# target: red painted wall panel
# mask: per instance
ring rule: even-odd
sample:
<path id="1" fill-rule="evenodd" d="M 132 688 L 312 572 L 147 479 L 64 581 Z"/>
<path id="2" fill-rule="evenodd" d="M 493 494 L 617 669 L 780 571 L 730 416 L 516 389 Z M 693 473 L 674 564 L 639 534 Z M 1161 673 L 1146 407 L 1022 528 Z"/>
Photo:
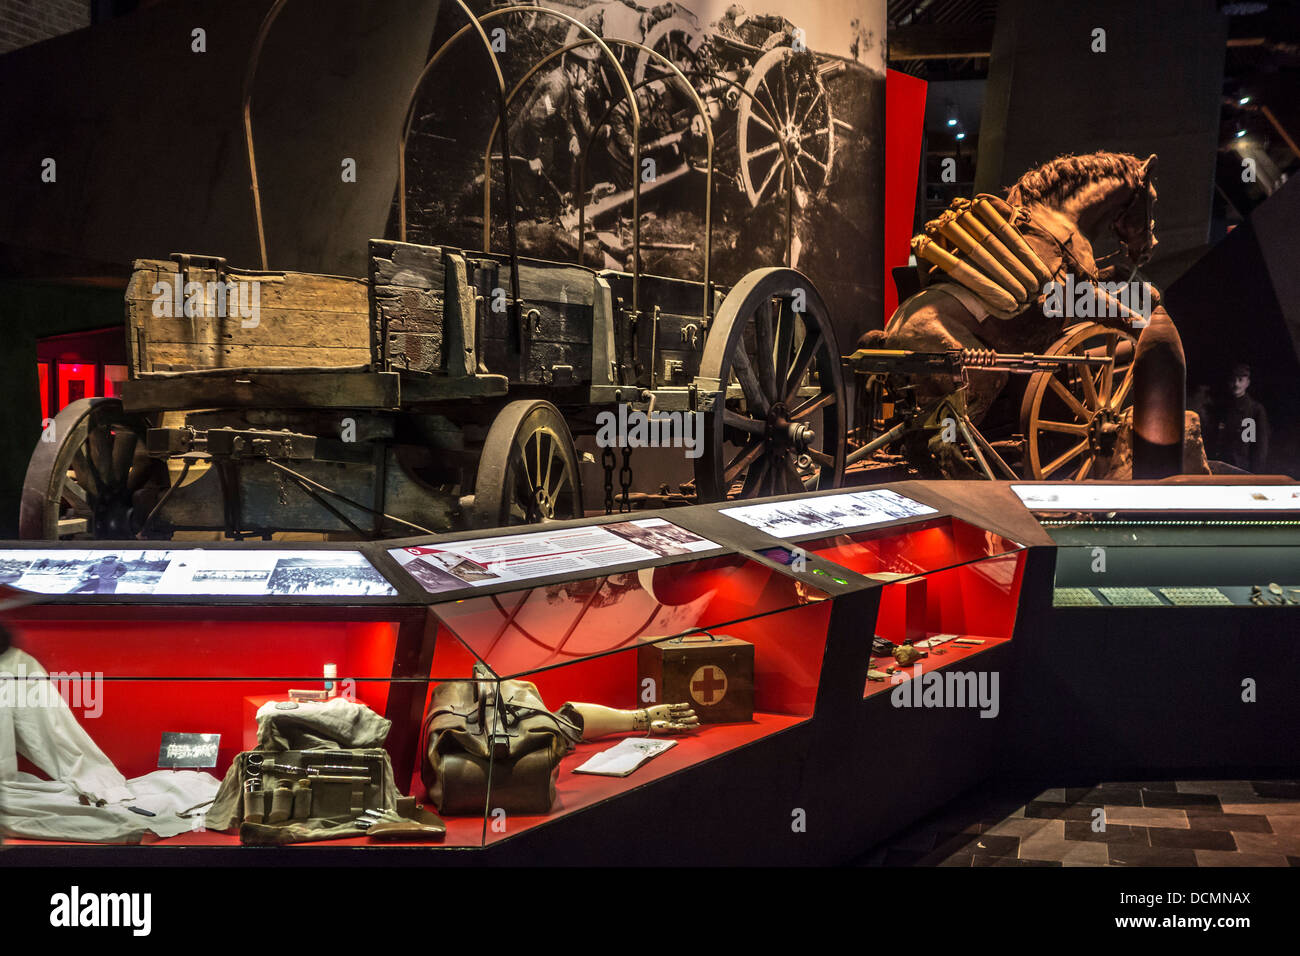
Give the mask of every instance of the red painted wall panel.
<path id="1" fill-rule="evenodd" d="M 897 307 L 898 299 L 892 273 L 893 268 L 907 264 L 912 231 L 920 166 L 927 85 L 925 81 L 897 71 L 888 70 L 886 82 L 885 195 L 884 210 L 884 317 L 887 321 Z"/>

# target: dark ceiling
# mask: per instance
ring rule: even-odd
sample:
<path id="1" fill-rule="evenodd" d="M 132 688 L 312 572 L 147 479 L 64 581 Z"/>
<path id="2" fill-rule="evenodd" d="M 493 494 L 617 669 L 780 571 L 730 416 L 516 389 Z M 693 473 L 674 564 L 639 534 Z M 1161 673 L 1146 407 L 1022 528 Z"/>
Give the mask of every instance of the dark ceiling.
<path id="1" fill-rule="evenodd" d="M 1226 216 L 1230 222 L 1240 217 L 1279 186 L 1281 177 L 1300 172 L 1300 0 L 1255 0 L 1249 3 L 1218 0 L 1217 7 L 1228 22 L 1220 138 L 1221 167 L 1219 198 L 1227 204 Z M 1013 15 L 1031 5 L 1023 0 L 887 0 L 889 67 L 932 82 L 987 79 L 994 29 L 999 15 Z M 1268 183 L 1242 184 L 1240 170 L 1243 157 L 1255 156 L 1268 171 Z M 971 142 L 978 136 L 978 129 L 971 129 Z M 1103 9 L 1110 0 L 1099 0 L 1098 7 Z"/>

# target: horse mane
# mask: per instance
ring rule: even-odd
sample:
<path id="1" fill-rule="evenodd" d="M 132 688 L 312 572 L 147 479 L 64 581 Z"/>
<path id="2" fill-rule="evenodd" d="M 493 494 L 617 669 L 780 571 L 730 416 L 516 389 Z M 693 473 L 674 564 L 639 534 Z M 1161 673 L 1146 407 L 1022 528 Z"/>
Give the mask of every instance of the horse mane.
<path id="1" fill-rule="evenodd" d="M 1107 178 L 1119 179 L 1133 189 L 1139 188 L 1142 161 L 1132 154 L 1100 151 L 1083 155 L 1063 154 L 1024 174 L 1007 192 L 1007 201 L 1015 206 L 1037 203 L 1053 206 L 1059 205 L 1064 199 L 1086 185 Z"/>

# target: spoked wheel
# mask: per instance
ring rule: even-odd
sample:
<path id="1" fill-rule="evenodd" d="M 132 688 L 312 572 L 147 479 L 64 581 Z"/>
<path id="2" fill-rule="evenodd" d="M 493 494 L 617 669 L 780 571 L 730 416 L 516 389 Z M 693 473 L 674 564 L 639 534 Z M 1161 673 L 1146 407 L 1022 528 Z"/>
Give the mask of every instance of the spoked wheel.
<path id="1" fill-rule="evenodd" d="M 1065 367 L 1056 372 L 1038 372 L 1029 377 L 1021 407 L 1021 429 L 1025 439 L 1024 478 L 1034 480 L 1061 478 L 1081 480 L 1091 476 L 1099 458 L 1107 458 L 1113 451 L 1122 412 L 1131 404 L 1131 373 L 1134 336 L 1127 332 L 1090 322 L 1068 333 L 1047 351 L 1052 355 L 1088 355 L 1109 357 L 1111 364 L 1095 370 L 1085 367 Z"/>
<path id="2" fill-rule="evenodd" d="M 22 539 L 57 539 L 80 538 L 123 541 L 134 537 L 170 482 L 166 464 L 145 454 L 145 434 L 150 423 L 140 415 L 125 414 L 121 401 L 115 398 L 93 398 L 74 401 L 58 413 L 51 426 L 53 441 L 39 441 L 28 465 L 21 503 L 19 532 Z"/>
<path id="3" fill-rule="evenodd" d="M 559 410 L 552 404 L 539 400 L 510 402 L 494 419 L 488 433 L 477 470 L 472 518 L 474 527 L 499 527 L 583 517 L 584 511 L 576 451 L 569 428 Z"/>
<path id="4" fill-rule="evenodd" d="M 780 142 L 784 140 L 789 154 L 794 188 L 813 194 L 825 187 L 831 172 L 835 151 L 835 127 L 829 99 L 812 54 L 782 47 L 766 51 L 758 60 L 744 86 L 749 95 L 741 97 L 738 110 L 737 129 L 741 181 L 752 206 L 757 206 L 783 185 L 787 177 Z M 766 110 L 756 109 L 752 100 L 762 103 Z"/>
<path id="5" fill-rule="evenodd" d="M 700 368 L 700 389 L 720 392 L 718 407 L 704 415 L 704 450 L 695 465 L 696 485 L 702 501 L 791 493 L 836 487 L 842 483 L 846 453 L 846 406 L 840 356 L 825 306 L 809 279 L 794 269 L 772 268 L 751 272 L 727 294 L 710 328 Z"/>
<path id="6" fill-rule="evenodd" d="M 688 77 L 698 74 L 705 65 L 701 53 L 704 42 L 704 35 L 684 18 L 670 17 L 656 24 L 646 35 L 642 43 L 648 49 L 660 54 L 672 62 Z M 667 77 L 672 74 L 661 62 L 652 58 L 645 48 L 638 52 L 631 80 L 637 85 L 647 77 Z"/>

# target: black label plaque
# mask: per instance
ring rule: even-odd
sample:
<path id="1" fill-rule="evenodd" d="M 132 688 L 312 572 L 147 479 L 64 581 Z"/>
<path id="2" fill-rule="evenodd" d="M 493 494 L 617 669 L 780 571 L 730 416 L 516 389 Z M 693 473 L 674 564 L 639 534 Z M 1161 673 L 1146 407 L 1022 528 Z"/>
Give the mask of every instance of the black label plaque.
<path id="1" fill-rule="evenodd" d="M 159 768 L 211 768 L 216 766 L 217 762 L 220 734 L 165 732 L 162 735 L 158 763 Z"/>

